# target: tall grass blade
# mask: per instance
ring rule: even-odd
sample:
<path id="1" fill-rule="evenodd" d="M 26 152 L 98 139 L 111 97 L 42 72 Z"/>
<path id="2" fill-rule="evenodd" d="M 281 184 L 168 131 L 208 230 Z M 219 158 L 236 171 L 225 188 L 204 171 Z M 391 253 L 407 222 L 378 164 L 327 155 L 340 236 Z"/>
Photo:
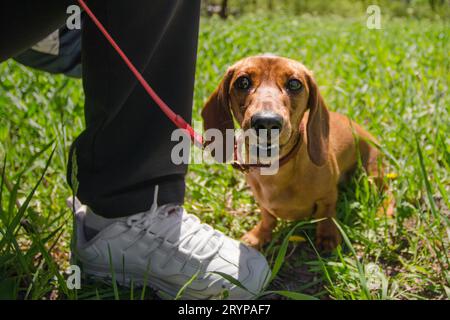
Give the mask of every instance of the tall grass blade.
<path id="1" fill-rule="evenodd" d="M 186 283 L 182 286 L 176 295 L 175 300 L 179 300 L 182 296 L 187 288 L 196 280 L 200 273 L 200 270 L 198 270 Z"/>

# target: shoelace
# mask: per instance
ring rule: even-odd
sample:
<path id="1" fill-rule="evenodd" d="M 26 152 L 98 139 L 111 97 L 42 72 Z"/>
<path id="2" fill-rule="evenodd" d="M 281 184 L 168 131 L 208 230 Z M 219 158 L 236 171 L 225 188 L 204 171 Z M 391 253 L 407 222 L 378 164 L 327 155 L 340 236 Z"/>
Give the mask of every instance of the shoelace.
<path id="1" fill-rule="evenodd" d="M 160 247 L 164 243 L 172 249 L 166 260 L 162 265 L 163 268 L 170 260 L 175 253 L 177 249 L 188 256 L 186 262 L 195 256 L 199 260 L 207 260 L 216 254 L 222 245 L 223 241 L 223 234 L 215 230 L 208 225 L 202 224 L 196 216 L 189 214 L 180 206 L 170 205 L 158 206 L 157 202 L 158 192 L 158 186 L 155 186 L 154 199 L 152 206 L 148 212 L 141 213 L 128 218 L 127 223 L 130 227 L 135 227 L 143 229 L 147 233 L 151 233 L 154 238 L 163 240 L 149 250 L 149 254 Z M 175 214 L 183 216 L 181 220 L 171 219 L 166 223 L 165 227 L 159 230 L 150 232 L 150 228 L 161 213 L 164 211 L 163 218 L 167 218 L 169 214 Z M 172 243 L 168 241 L 174 234 L 180 230 L 180 223 L 188 223 L 191 222 L 191 226 L 176 242 Z M 207 232 L 202 239 L 197 242 L 191 250 L 184 250 L 184 245 L 188 242 L 195 238 L 202 229 Z M 218 241 L 216 246 L 212 248 L 204 255 L 196 254 L 203 250 L 214 236 L 217 236 Z"/>

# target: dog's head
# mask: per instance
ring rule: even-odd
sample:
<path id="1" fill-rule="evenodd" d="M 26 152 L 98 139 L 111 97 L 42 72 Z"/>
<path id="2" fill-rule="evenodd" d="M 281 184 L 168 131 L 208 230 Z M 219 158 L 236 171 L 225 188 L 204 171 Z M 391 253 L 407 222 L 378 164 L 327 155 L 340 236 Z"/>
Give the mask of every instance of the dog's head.
<path id="1" fill-rule="evenodd" d="M 239 61 L 229 68 L 220 84 L 205 105 L 202 111 L 205 130 L 212 128 L 219 129 L 224 134 L 226 129 L 233 129 L 233 115 L 244 130 L 253 129 L 258 133 L 260 129 L 278 130 L 280 156 L 289 152 L 297 140 L 300 133 L 300 125 L 305 112 L 309 110 L 308 120 L 306 129 L 308 140 L 307 150 L 310 158 L 313 163 L 320 166 L 327 160 L 328 152 L 329 120 L 329 114 L 311 72 L 299 62 L 285 58 L 274 56 L 265 55 L 246 58 Z"/>

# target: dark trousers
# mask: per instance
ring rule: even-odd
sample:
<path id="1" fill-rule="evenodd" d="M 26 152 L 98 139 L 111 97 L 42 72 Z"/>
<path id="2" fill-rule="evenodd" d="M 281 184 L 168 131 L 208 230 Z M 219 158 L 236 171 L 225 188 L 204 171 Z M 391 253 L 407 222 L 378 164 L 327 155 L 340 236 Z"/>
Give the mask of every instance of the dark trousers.
<path id="1" fill-rule="evenodd" d="M 149 209 L 153 201 L 154 185 L 159 185 L 158 203 L 182 203 L 184 198 L 186 165 L 174 165 L 171 160 L 171 149 L 176 142 L 171 142 L 171 134 L 175 127 L 148 96 L 116 53 L 87 16 L 82 28 L 82 45 L 83 85 L 85 93 L 85 111 L 86 129 L 76 140 L 71 149 L 68 177 L 69 183 L 77 180 L 77 197 L 97 213 L 106 217 L 116 217 L 129 215 Z M 200 4 L 200 0 L 97 0 L 86 2 L 158 94 L 173 110 L 187 121 L 191 121 Z M 22 52 L 65 23 L 67 18 L 66 9 L 74 1 L 56 0 L 52 1 L 14 0 L 0 3 L 0 62 Z"/>

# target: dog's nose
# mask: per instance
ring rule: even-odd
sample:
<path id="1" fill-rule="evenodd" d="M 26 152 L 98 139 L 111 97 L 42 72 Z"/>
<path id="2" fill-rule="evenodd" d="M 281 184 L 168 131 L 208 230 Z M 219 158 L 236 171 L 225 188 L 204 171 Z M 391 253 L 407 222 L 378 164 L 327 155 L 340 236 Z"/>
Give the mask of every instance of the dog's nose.
<path id="1" fill-rule="evenodd" d="M 262 129 L 273 130 L 271 129 L 281 130 L 282 128 L 283 123 L 283 119 L 279 114 L 272 112 L 262 112 L 254 114 L 251 118 L 251 127 L 257 131 L 257 132 Z"/>

